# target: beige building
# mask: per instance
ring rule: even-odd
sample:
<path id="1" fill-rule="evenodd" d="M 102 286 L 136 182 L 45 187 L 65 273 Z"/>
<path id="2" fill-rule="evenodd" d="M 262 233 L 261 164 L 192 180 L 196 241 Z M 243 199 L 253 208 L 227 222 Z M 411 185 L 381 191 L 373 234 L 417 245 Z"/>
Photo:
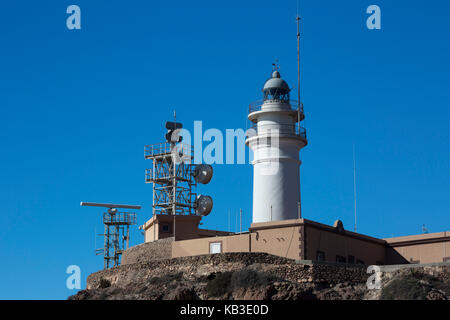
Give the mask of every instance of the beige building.
<path id="1" fill-rule="evenodd" d="M 391 238 L 383 239 L 387 242 L 386 259 L 391 264 L 414 263 L 448 262 L 450 261 L 450 232 L 443 232 L 428 234 L 424 234 Z"/>
<path id="2" fill-rule="evenodd" d="M 202 238 L 229 235 L 233 233 L 227 232 L 203 229 L 199 229 L 200 222 L 202 217 L 195 215 L 175 215 L 177 216 L 158 214 L 153 216 L 150 220 L 140 227 L 140 229 L 144 230 L 144 242 L 149 242 L 162 239 L 176 236 L 176 240 L 182 240 Z"/>
<path id="3" fill-rule="evenodd" d="M 169 237 L 175 237 L 176 241 L 172 242 L 172 258 L 178 257 L 230 252 L 264 252 L 296 260 L 309 260 L 371 265 L 439 262 L 450 261 L 450 232 L 444 232 L 386 239 L 379 239 L 353 232 L 344 229 L 341 221 L 337 221 L 331 226 L 305 219 L 295 219 L 271 222 L 253 223 L 248 232 L 237 234 L 228 232 L 199 229 L 201 217 L 197 216 L 180 216 L 156 215 L 141 227 L 145 233 L 145 243 Z"/>

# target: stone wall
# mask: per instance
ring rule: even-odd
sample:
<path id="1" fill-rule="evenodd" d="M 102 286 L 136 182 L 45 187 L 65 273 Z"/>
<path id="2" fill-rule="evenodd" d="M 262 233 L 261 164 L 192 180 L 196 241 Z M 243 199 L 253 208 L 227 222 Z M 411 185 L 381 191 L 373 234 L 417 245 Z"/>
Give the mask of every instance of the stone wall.
<path id="1" fill-rule="evenodd" d="M 428 275 L 437 279 L 445 283 L 450 283 L 450 262 L 446 262 L 442 263 L 415 264 L 379 266 L 380 271 L 376 273 L 384 283 L 399 274 L 407 274 L 414 271 L 422 273 Z"/>
<path id="2" fill-rule="evenodd" d="M 128 249 L 123 253 L 121 265 L 127 265 L 137 263 L 144 263 L 150 261 L 156 260 L 167 259 L 171 258 L 171 244 L 173 240 L 173 236 L 169 238 L 167 238 L 134 246 Z"/>
<path id="3" fill-rule="evenodd" d="M 125 287 L 132 282 L 139 281 L 143 282 L 154 277 L 161 277 L 162 275 L 182 273 L 183 280 L 194 281 L 200 278 L 215 273 L 227 271 L 236 271 L 246 267 L 271 274 L 280 278 L 299 283 L 309 282 L 335 284 L 344 282 L 357 284 L 367 282 L 366 266 L 346 265 L 316 265 L 300 264 L 292 260 L 264 253 L 226 253 L 221 254 L 194 256 L 160 260 L 148 260 L 144 262 L 129 264 L 135 259 L 130 253 L 122 266 L 93 273 L 87 279 L 87 289 L 98 288 L 103 279 L 116 286 Z M 147 250 L 147 248 L 140 248 L 134 247 L 138 256 L 140 250 Z M 152 246 L 151 252 L 156 249 Z"/>
<path id="4" fill-rule="evenodd" d="M 445 300 L 449 298 L 450 280 L 450 263 L 430 263 L 428 264 L 395 265 L 379 266 L 379 271 L 375 273 L 381 284 L 382 289 L 389 285 L 391 281 L 416 274 L 415 278 L 425 287 L 430 285 L 429 280 L 431 280 L 424 276 L 416 276 L 421 274 L 431 276 L 434 282 L 438 282 L 442 285 L 433 289 L 427 297 L 430 300 L 441 300 L 442 298 Z M 383 290 L 368 290 L 365 299 L 372 300 L 379 300 Z M 438 288 L 441 292 L 437 292 L 436 288 Z M 436 299 L 436 294 L 440 298 Z M 444 288 L 444 292 L 440 290 Z M 431 298 L 434 294 L 435 298 Z M 436 284 L 432 285 L 436 287 Z"/>

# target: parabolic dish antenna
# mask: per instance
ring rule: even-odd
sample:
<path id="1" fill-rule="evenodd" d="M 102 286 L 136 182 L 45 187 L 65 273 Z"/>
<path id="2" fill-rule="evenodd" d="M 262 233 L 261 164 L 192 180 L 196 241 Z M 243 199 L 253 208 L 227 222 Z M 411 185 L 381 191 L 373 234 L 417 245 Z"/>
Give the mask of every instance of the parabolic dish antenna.
<path id="1" fill-rule="evenodd" d="M 195 209 L 197 214 L 199 215 L 206 216 L 211 212 L 213 205 L 213 201 L 211 197 L 206 195 L 199 195 L 196 200 L 195 205 Z"/>
<path id="2" fill-rule="evenodd" d="M 205 184 L 209 183 L 213 175 L 213 169 L 211 165 L 204 164 L 200 164 L 195 167 L 193 175 L 196 182 L 198 183 Z"/>

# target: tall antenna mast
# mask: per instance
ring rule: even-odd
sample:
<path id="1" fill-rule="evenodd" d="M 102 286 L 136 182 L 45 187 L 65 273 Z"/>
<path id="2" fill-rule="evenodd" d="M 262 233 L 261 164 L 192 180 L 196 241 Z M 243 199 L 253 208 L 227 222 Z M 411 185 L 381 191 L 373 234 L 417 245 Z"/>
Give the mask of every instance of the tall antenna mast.
<path id="1" fill-rule="evenodd" d="M 297 83 L 298 102 L 298 108 L 297 112 L 298 116 L 298 130 L 297 128 L 299 136 L 301 133 L 301 128 L 300 124 L 301 118 L 301 113 L 303 113 L 303 109 L 301 101 L 300 92 L 300 26 L 299 5 L 299 0 L 297 0 L 297 13 L 296 17 L 297 27 L 297 75 L 298 85 Z M 300 201 L 298 203 L 298 212 L 299 220 L 302 216 L 301 199 L 301 192 L 299 189 L 299 197 Z"/>
<path id="2" fill-rule="evenodd" d="M 297 9 L 297 14 L 296 18 L 297 24 L 297 52 L 298 78 L 298 83 L 297 87 L 298 95 L 298 99 L 299 107 L 301 102 L 300 97 L 300 17 L 298 13 L 298 7 Z M 299 121 L 300 119 L 300 114 L 299 116 Z M 297 4 L 298 6 L 298 1 Z"/>
<path id="3" fill-rule="evenodd" d="M 357 218 L 356 199 L 356 170 L 355 151 L 355 144 L 353 144 L 353 175 L 354 193 L 354 232 L 358 231 L 357 230 Z"/>
<path id="4" fill-rule="evenodd" d="M 240 207 L 240 233 L 242 233 L 242 210 Z"/>

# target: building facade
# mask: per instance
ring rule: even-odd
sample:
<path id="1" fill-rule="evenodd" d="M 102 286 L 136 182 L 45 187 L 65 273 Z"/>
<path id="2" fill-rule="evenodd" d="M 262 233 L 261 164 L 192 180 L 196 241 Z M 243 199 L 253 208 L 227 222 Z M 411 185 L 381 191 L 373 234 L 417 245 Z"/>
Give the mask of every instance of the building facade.
<path id="1" fill-rule="evenodd" d="M 305 219 L 293 219 L 274 222 L 253 223 L 247 233 L 209 236 L 201 231 L 197 237 L 180 241 L 172 241 L 171 246 L 172 250 L 171 258 L 188 256 L 232 252 L 263 252 L 295 260 L 306 260 L 339 263 L 374 265 L 443 262 L 450 261 L 450 232 L 444 232 L 386 239 L 380 239 L 345 230 L 341 221 L 337 220 L 333 226 L 323 224 Z"/>

